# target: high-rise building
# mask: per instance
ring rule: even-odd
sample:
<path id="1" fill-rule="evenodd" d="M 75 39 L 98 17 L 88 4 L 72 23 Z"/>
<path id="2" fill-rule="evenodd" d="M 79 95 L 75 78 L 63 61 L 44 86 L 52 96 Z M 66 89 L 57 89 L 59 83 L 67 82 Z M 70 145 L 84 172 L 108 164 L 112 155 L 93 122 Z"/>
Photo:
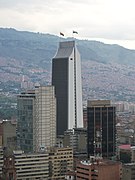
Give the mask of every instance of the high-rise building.
<path id="1" fill-rule="evenodd" d="M 111 105 L 110 101 L 108 100 L 96 100 L 94 101 L 88 101 L 87 107 L 88 119 L 87 137 L 88 143 L 87 141 L 88 152 L 88 156 L 92 155 L 96 156 L 109 157 L 115 156 L 116 150 L 116 120 L 115 107 Z"/>
<path id="2" fill-rule="evenodd" d="M 32 91 L 28 91 L 19 95 L 18 95 L 17 99 L 18 109 L 18 118 L 17 137 L 18 143 L 20 146 L 21 150 L 25 151 L 26 152 L 38 152 L 43 151 L 46 149 L 44 148 L 55 146 L 56 138 L 56 100 L 53 86 L 46 86 L 44 87 L 37 87 Z"/>
<path id="3" fill-rule="evenodd" d="M 60 42 L 58 50 L 55 56 L 52 61 L 52 85 L 55 86 L 55 91 L 57 102 L 57 135 L 63 135 L 65 130 L 74 128 L 79 127 L 83 127 L 82 98 L 82 92 L 81 71 L 81 66 L 80 55 L 76 47 L 75 42 L 76 41 L 68 41 L 66 42 Z"/>

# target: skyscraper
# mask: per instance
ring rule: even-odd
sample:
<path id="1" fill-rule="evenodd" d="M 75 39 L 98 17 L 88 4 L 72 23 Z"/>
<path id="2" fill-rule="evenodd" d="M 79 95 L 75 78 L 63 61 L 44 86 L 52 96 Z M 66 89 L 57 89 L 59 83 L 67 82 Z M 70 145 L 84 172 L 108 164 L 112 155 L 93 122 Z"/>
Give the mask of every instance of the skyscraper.
<path id="1" fill-rule="evenodd" d="M 55 91 L 57 102 L 57 135 L 63 135 L 65 130 L 70 129 L 77 127 L 83 127 L 83 123 L 82 102 L 82 92 L 81 71 L 81 66 L 80 55 L 75 45 L 75 41 L 68 41 L 66 42 L 61 42 L 60 41 L 58 50 L 55 56 L 52 61 L 52 85 L 55 86 Z"/>
<path id="2" fill-rule="evenodd" d="M 44 87 L 40 87 L 34 88 L 36 89 L 32 91 L 28 91 L 19 95 L 18 95 L 17 99 L 18 111 L 18 121 L 17 134 L 18 144 L 20 144 L 21 151 L 22 150 L 26 152 L 36 152 L 43 151 L 45 148 L 55 146 L 56 138 L 56 101 L 55 97 L 54 88 L 53 86 L 46 86 Z"/>
<path id="3" fill-rule="evenodd" d="M 88 152 L 88 156 L 93 155 L 95 156 L 110 157 L 114 156 L 116 152 L 116 120 L 115 107 L 111 105 L 109 100 L 97 100 L 93 101 L 88 101 L 87 107 L 88 119 L 87 137 L 88 143 L 87 142 Z"/>

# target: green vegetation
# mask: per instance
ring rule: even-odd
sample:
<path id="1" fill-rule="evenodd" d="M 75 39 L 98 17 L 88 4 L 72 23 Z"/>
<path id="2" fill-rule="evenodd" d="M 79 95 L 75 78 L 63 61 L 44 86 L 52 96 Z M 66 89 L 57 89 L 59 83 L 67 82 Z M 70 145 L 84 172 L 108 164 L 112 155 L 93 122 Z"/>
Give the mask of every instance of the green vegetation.
<path id="1" fill-rule="evenodd" d="M 57 36 L 52 35 L 48 34 L 37 33 L 22 31 L 18 31 L 14 29 L 0 28 L 0 57 L 13 58 L 31 64 L 36 64 L 41 66 L 45 65 L 50 67 L 51 60 L 53 56 L 54 56 L 57 49 L 58 44 L 61 38 Z M 82 60 L 91 60 L 104 63 L 109 63 L 114 62 L 122 64 L 127 64 L 131 65 L 134 64 L 135 66 L 135 52 L 134 50 L 130 50 L 117 45 L 111 45 L 102 43 L 97 41 L 81 40 L 75 40 L 77 41 L 77 45 L 82 57 Z M 66 38 L 68 39 L 63 39 L 66 40 L 73 40 L 70 38 Z"/>
<path id="2" fill-rule="evenodd" d="M 9 97 L 5 95 L 0 94 L 0 104 L 4 104 L 2 103 L 7 104 L 17 103 L 16 102 L 16 97 L 12 96 L 13 97 Z"/>
<path id="3" fill-rule="evenodd" d="M 2 108 L 4 109 L 0 109 L 0 119 L 9 119 L 9 120 L 13 118 L 16 118 L 16 109 L 6 108 L 7 109 Z"/>
<path id="4" fill-rule="evenodd" d="M 14 97 L 9 97 L 1 95 L 0 96 L 0 119 L 8 119 L 15 118 L 17 114 L 16 109 L 16 98 Z"/>

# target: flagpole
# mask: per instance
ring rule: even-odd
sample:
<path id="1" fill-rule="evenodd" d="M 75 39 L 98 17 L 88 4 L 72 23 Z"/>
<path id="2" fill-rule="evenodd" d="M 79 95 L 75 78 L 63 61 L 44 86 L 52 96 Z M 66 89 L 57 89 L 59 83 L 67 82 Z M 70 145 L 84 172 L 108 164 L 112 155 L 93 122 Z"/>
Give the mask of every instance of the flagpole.
<path id="1" fill-rule="evenodd" d="M 73 30 L 72 32 L 73 36 L 73 40 L 74 38 L 74 34 L 78 34 L 78 32 Z"/>
<path id="2" fill-rule="evenodd" d="M 64 36 L 64 33 L 60 32 L 59 33 L 59 42 L 63 41 L 62 40 L 61 36 Z"/>
<path id="3" fill-rule="evenodd" d="M 74 34 L 78 34 L 78 32 L 73 30 L 72 32 L 73 36 L 73 40 L 75 41 L 75 39 Z"/>
<path id="4" fill-rule="evenodd" d="M 72 37 L 74 41 L 74 34 L 72 30 Z"/>

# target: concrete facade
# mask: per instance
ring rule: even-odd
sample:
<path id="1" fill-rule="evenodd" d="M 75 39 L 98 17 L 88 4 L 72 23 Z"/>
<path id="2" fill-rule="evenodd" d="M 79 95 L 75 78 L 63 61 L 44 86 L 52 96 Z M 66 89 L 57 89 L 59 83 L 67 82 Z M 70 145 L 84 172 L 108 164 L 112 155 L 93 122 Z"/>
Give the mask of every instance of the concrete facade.
<path id="1" fill-rule="evenodd" d="M 69 147 L 65 148 L 54 148 L 50 149 L 49 156 L 49 167 L 50 171 L 49 178 L 50 180 L 54 179 L 52 180 L 60 180 L 65 179 L 66 172 L 69 170 L 73 170 L 73 149 Z"/>
<path id="2" fill-rule="evenodd" d="M 3 148 L 7 148 L 7 147 L 11 149 L 11 150 L 15 149 L 16 145 L 16 132 L 17 122 L 14 120 L 1 120 L 0 123 L 0 146 L 5 147 Z"/>
<path id="3" fill-rule="evenodd" d="M 77 164 L 76 173 L 76 180 L 80 180 L 84 179 L 91 180 L 120 180 L 121 176 L 122 168 L 121 164 L 118 162 L 108 161 L 102 160 L 98 160 L 94 162 L 84 161 L 82 161 Z"/>
<path id="4" fill-rule="evenodd" d="M 35 153 L 25 154 L 23 151 L 19 150 L 18 151 L 14 151 L 12 156 L 4 158 L 3 174 L 3 178 L 6 180 L 14 179 L 15 180 L 30 180 L 43 179 L 47 180 L 49 175 L 49 158 L 47 153 Z"/>
<path id="5" fill-rule="evenodd" d="M 41 152 L 46 150 L 46 148 L 50 147 L 55 146 L 56 140 L 56 100 L 54 92 L 54 87 L 52 86 L 47 86 L 43 87 L 36 87 L 36 89 L 32 91 L 28 91 L 17 96 L 19 97 L 17 97 L 18 103 L 17 101 L 18 107 L 18 119 L 17 134 L 18 144 L 23 151 L 28 152 Z"/>
<path id="6" fill-rule="evenodd" d="M 87 154 L 87 132 L 86 128 L 76 128 L 69 130 L 65 131 L 63 141 L 63 146 L 66 147 L 68 146 L 73 148 L 74 154 L 78 153 L 79 154 L 83 153 L 86 154 Z"/>
<path id="7" fill-rule="evenodd" d="M 122 168 L 122 180 L 134 180 L 135 178 L 135 163 L 127 163 L 129 164 L 124 164 Z"/>
<path id="8" fill-rule="evenodd" d="M 56 142 L 56 100 L 55 96 L 54 87 L 52 86 L 47 86 L 45 87 L 40 87 L 35 89 L 36 100 L 35 105 L 35 120 L 33 126 L 33 131 L 34 139 L 33 143 L 35 151 L 37 152 L 45 148 L 55 146 Z"/>

